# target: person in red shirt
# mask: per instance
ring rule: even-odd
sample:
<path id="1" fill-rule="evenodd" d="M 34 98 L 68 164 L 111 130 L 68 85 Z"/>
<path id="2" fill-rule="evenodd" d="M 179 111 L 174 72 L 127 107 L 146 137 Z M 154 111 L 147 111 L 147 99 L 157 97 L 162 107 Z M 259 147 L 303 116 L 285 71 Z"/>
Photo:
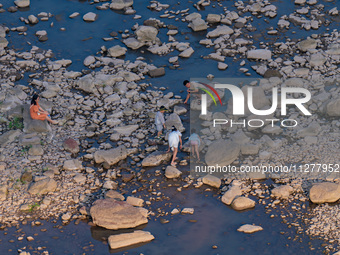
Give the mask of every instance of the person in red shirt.
<path id="1" fill-rule="evenodd" d="M 41 108 L 39 104 L 40 97 L 36 94 L 34 94 L 31 101 L 30 110 L 30 114 L 32 119 L 40 120 L 45 121 L 43 120 L 48 120 L 49 122 L 53 124 L 57 124 L 58 122 L 54 120 L 51 119 L 49 113 Z"/>

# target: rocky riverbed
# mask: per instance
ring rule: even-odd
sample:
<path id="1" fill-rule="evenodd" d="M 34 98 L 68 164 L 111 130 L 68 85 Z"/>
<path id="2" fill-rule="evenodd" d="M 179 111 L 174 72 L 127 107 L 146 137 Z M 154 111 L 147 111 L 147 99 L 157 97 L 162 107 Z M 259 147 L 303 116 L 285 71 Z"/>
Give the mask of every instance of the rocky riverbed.
<path id="1" fill-rule="evenodd" d="M 117 15 L 129 18 L 130 27 L 122 27 L 100 39 L 106 43 L 81 59 L 71 59 L 64 55 L 59 59 L 53 50 L 44 47 L 59 20 L 52 12 L 31 13 L 33 3 L 28 0 L 17 0 L 12 4 L 0 5 L 0 15 L 14 15 L 23 10 L 19 25 L 4 24 L 0 26 L 0 66 L 1 74 L 0 111 L 1 133 L 0 184 L 0 221 L 4 229 L 28 224 L 39 225 L 46 219 L 58 219 L 64 224 L 86 220 L 97 226 L 112 230 L 135 228 L 151 221 L 171 224 L 179 216 L 197 214 L 195 205 L 174 198 L 184 192 L 213 193 L 213 199 L 249 216 L 249 210 L 260 210 L 271 219 L 279 218 L 284 224 L 297 230 L 296 237 L 288 236 L 288 240 L 301 240 L 303 234 L 324 239 L 323 250 L 328 253 L 338 250 L 337 205 L 327 205 L 339 201 L 338 173 L 327 171 L 305 171 L 286 174 L 240 174 L 215 177 L 211 175 L 194 176 L 189 172 L 190 152 L 187 144 L 180 155 L 180 162 L 177 168 L 168 165 L 171 155 L 165 152 L 168 142 L 155 140 L 154 115 L 162 104 L 173 111 L 166 115 L 166 128 L 176 126 L 186 139 L 189 135 L 189 107 L 182 104 L 183 95 L 177 89 L 169 90 L 170 85 L 156 86 L 152 85 L 173 70 L 180 71 L 190 59 L 199 60 L 214 66 L 212 70 L 243 77 L 257 76 L 262 79 L 245 80 L 240 86 L 244 92 L 250 86 L 254 87 L 254 106 L 258 109 L 267 109 L 272 105 L 272 88 L 297 87 L 308 89 L 313 97 L 306 105 L 313 116 L 302 116 L 297 109 L 289 108 L 288 117 L 298 121 L 299 127 L 292 129 L 269 125 L 262 128 L 239 128 L 226 125 L 216 128 L 208 127 L 214 115 L 201 116 L 200 129 L 206 164 L 232 164 L 238 168 L 242 165 L 339 164 L 339 65 L 340 58 L 338 31 L 328 29 L 339 21 L 337 8 L 314 1 L 296 1 L 287 13 L 281 12 L 275 2 L 264 1 L 236 2 L 227 8 L 223 2 L 200 1 L 196 3 L 168 4 L 152 1 L 145 5 L 155 17 L 147 18 L 137 12 L 141 7 L 131 0 L 93 1 L 85 13 L 70 12 L 67 17 L 70 22 L 85 22 L 89 26 L 101 22 L 101 15 L 111 10 Z M 157 241 L 157 235 L 146 229 L 127 233 L 112 233 L 102 238 L 112 250 L 135 244 Z M 39 92 L 42 98 L 41 106 L 51 112 L 58 125 L 51 126 L 31 119 L 28 112 L 30 99 L 34 92 Z M 251 220 L 233 227 L 234 235 L 237 231 L 256 235 L 268 231 L 261 220 L 250 217 Z M 232 102 L 221 89 L 219 94 L 228 107 L 218 117 L 231 119 Z M 15 48 L 13 38 L 24 37 L 30 49 L 22 50 Z M 200 72 L 201 66 L 195 72 L 186 76 L 207 76 L 212 83 L 215 74 Z M 34 242 L 34 237 L 22 234 L 16 240 Z M 190 111 L 200 110 L 197 100 L 192 100 Z M 149 54 L 164 60 L 161 64 L 151 62 Z M 57 252 L 39 247 L 36 252 L 47 254 Z M 266 118 L 281 118 L 279 109 Z M 264 29 L 257 22 L 272 23 Z M 292 28 L 301 32 L 302 36 L 296 36 Z M 247 109 L 246 119 L 254 118 Z M 209 243 L 213 250 L 218 249 L 218 245 Z M 59 32 L 67 31 L 67 27 L 59 27 Z M 287 38 L 288 34 L 295 35 L 293 39 Z M 19 252 L 27 254 L 23 247 Z M 317 249 L 311 244 L 310 251 Z"/>

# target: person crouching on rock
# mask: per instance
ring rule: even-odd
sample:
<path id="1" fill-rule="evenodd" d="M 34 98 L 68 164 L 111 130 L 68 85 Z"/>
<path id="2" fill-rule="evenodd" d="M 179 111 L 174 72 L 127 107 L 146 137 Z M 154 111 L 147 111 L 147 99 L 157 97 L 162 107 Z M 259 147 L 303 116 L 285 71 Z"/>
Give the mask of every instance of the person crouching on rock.
<path id="1" fill-rule="evenodd" d="M 39 104 L 40 97 L 36 94 L 34 94 L 31 101 L 30 110 L 30 114 L 32 119 L 40 120 L 45 121 L 43 120 L 48 120 L 49 122 L 53 124 L 57 124 L 58 122 L 54 120 L 51 119 L 49 113 L 41 108 Z"/>
<path id="2" fill-rule="evenodd" d="M 200 95 L 198 95 L 199 90 L 198 89 L 195 85 L 190 83 L 190 81 L 186 80 L 183 83 L 183 84 L 187 89 L 187 96 L 184 102 L 184 104 L 188 104 L 187 103 L 190 97 L 190 94 L 193 94 L 195 98 L 200 100 Z"/>
<path id="3" fill-rule="evenodd" d="M 180 149 L 182 149 L 182 141 L 181 136 L 182 136 L 180 132 L 173 126 L 172 128 L 172 132 L 169 134 L 168 139 L 169 144 L 169 148 L 167 152 L 167 153 L 170 152 L 170 148 L 173 152 L 173 155 L 171 163 L 171 166 L 175 166 L 177 163 L 175 162 L 178 150 L 178 145 L 180 142 Z"/>
<path id="4" fill-rule="evenodd" d="M 196 132 L 196 129 L 192 128 L 194 129 L 191 129 L 191 137 L 190 135 L 189 140 L 191 147 L 191 152 L 193 156 L 193 158 L 197 157 L 197 161 L 200 162 L 199 148 L 201 143 L 201 139 L 200 138 Z"/>
<path id="5" fill-rule="evenodd" d="M 163 106 L 161 106 L 159 111 L 156 114 L 155 118 L 155 122 L 156 128 L 158 133 L 156 138 L 159 139 L 161 138 L 163 127 L 166 128 L 165 125 L 164 112 L 168 109 Z"/>

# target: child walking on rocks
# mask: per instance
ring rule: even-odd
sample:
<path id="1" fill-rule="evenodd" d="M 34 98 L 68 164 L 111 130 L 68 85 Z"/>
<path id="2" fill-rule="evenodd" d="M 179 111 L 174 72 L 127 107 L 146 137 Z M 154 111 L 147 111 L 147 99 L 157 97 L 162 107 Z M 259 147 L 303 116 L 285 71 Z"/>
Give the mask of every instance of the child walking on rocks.
<path id="1" fill-rule="evenodd" d="M 173 152 L 173 155 L 171 163 L 171 166 L 175 166 L 177 163 L 175 162 L 178 150 L 178 145 L 180 142 L 180 149 L 182 149 L 182 141 L 181 136 L 182 136 L 180 132 L 173 126 L 172 128 L 172 132 L 169 134 L 168 139 L 169 144 L 169 148 L 167 152 L 170 152 L 170 148 Z"/>
<path id="2" fill-rule="evenodd" d="M 201 143 L 201 139 L 200 138 L 196 132 L 196 129 L 192 128 L 194 129 L 191 129 L 191 136 L 190 134 L 189 140 L 191 148 L 191 152 L 194 158 L 196 153 L 197 161 L 200 162 L 199 148 Z"/>
<path id="3" fill-rule="evenodd" d="M 156 114 L 155 119 L 155 123 L 157 131 L 157 137 L 155 138 L 161 138 L 163 128 L 163 126 L 165 130 L 165 125 L 164 112 L 168 109 L 163 106 L 161 106 L 159 111 Z"/>

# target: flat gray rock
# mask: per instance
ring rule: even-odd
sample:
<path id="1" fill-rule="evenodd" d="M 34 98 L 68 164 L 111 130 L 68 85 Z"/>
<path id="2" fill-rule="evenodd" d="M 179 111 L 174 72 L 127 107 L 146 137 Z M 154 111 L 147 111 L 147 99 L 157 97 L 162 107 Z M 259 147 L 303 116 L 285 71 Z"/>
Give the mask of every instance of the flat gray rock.
<path id="1" fill-rule="evenodd" d="M 167 162 L 170 161 L 172 154 L 170 153 L 166 153 L 158 151 L 156 151 L 152 153 L 145 158 L 143 159 L 142 164 L 143 167 L 154 166 L 158 166 L 162 164 L 163 162 Z"/>
<path id="2" fill-rule="evenodd" d="M 248 224 L 244 224 L 246 225 L 243 225 L 237 229 L 237 231 L 247 233 L 252 233 L 260 231 L 264 230 L 263 229 L 261 226 L 257 226 Z"/>
<path id="3" fill-rule="evenodd" d="M 20 8 L 22 8 L 29 7 L 30 5 L 30 0 L 16 0 L 15 2 L 14 0 L 15 5 Z"/>
<path id="4" fill-rule="evenodd" d="M 101 163 L 105 162 L 110 165 L 113 165 L 117 163 L 121 160 L 125 159 L 128 155 L 128 151 L 125 146 L 119 146 L 119 147 L 109 150 L 104 150 L 96 151 L 94 155 L 94 159 L 96 163 Z"/>
<path id="5" fill-rule="evenodd" d="M 108 49 L 108 55 L 112 57 L 119 57 L 125 55 L 125 54 L 127 51 L 128 50 L 124 47 L 122 47 L 118 45 L 117 45 L 115 46 L 114 46 Z"/>
<path id="6" fill-rule="evenodd" d="M 154 237 L 150 232 L 138 230 L 131 233 L 126 233 L 115 235 L 113 235 L 109 236 L 108 241 L 111 249 L 116 249 L 129 246 L 131 245 L 135 245 L 141 243 L 145 243 L 150 241 L 154 239 Z"/>
<path id="7" fill-rule="evenodd" d="M 102 199 L 95 201 L 93 205 L 90 209 L 90 213 L 94 224 L 101 227 L 114 230 L 129 228 L 133 228 L 143 224 L 147 224 L 148 220 L 146 216 L 142 214 L 140 210 L 136 208 L 124 201 L 118 201 L 111 198 Z"/>
<path id="8" fill-rule="evenodd" d="M 144 46 L 144 43 L 143 43 L 132 37 L 128 38 L 124 40 L 123 41 L 123 42 L 127 47 L 132 49 L 135 50 L 139 49 L 140 47 Z"/>
<path id="9" fill-rule="evenodd" d="M 220 166 L 227 166 L 237 159 L 240 153 L 240 146 L 234 142 L 222 140 L 219 140 L 209 145 L 208 150 L 205 156 L 206 165 L 215 166 L 218 164 Z"/>
<path id="10" fill-rule="evenodd" d="M 309 194 L 310 200 L 314 203 L 320 204 L 323 203 L 332 203 L 338 201 L 340 198 L 340 185 L 336 183 L 327 182 L 324 182 L 320 183 L 314 184 L 310 190 Z"/>
<path id="11" fill-rule="evenodd" d="M 155 40 L 157 36 L 158 32 L 158 31 L 155 27 L 149 26 L 139 26 L 135 32 L 135 33 L 137 36 L 138 41 L 143 42 L 151 42 Z"/>
<path id="12" fill-rule="evenodd" d="M 166 170 L 165 171 L 165 176 L 170 179 L 175 178 L 177 178 L 183 173 L 175 167 L 171 166 L 167 166 Z"/>
<path id="13" fill-rule="evenodd" d="M 8 131 L 0 136 L 0 147 L 3 147 L 12 142 L 15 141 L 16 138 L 20 136 L 21 132 L 20 130 L 11 130 L 9 131 Z"/>
<path id="14" fill-rule="evenodd" d="M 29 108 L 31 106 L 27 105 L 24 105 L 23 115 L 24 123 L 24 132 L 29 133 L 37 132 L 38 133 L 47 133 L 52 131 L 52 130 L 47 121 L 37 120 L 33 120 L 30 115 Z"/>
<path id="15" fill-rule="evenodd" d="M 237 197 L 232 203 L 231 205 L 233 209 L 238 210 L 243 210 L 250 209 L 255 207 L 255 201 L 249 198 L 243 197 Z"/>
<path id="16" fill-rule="evenodd" d="M 202 178 L 202 182 L 207 185 L 211 186 L 215 188 L 219 188 L 221 186 L 221 182 L 220 178 L 217 177 L 210 174 L 207 175 Z"/>
<path id="17" fill-rule="evenodd" d="M 46 194 L 50 192 L 54 192 L 57 187 L 57 182 L 50 178 L 45 178 L 45 179 L 35 182 L 31 184 L 28 190 L 29 193 L 33 195 L 35 194 L 42 195 Z"/>
<path id="18" fill-rule="evenodd" d="M 111 5 L 110 3 L 110 8 L 114 10 L 121 10 L 127 7 L 129 7 L 133 5 L 133 0 L 112 0 Z"/>

